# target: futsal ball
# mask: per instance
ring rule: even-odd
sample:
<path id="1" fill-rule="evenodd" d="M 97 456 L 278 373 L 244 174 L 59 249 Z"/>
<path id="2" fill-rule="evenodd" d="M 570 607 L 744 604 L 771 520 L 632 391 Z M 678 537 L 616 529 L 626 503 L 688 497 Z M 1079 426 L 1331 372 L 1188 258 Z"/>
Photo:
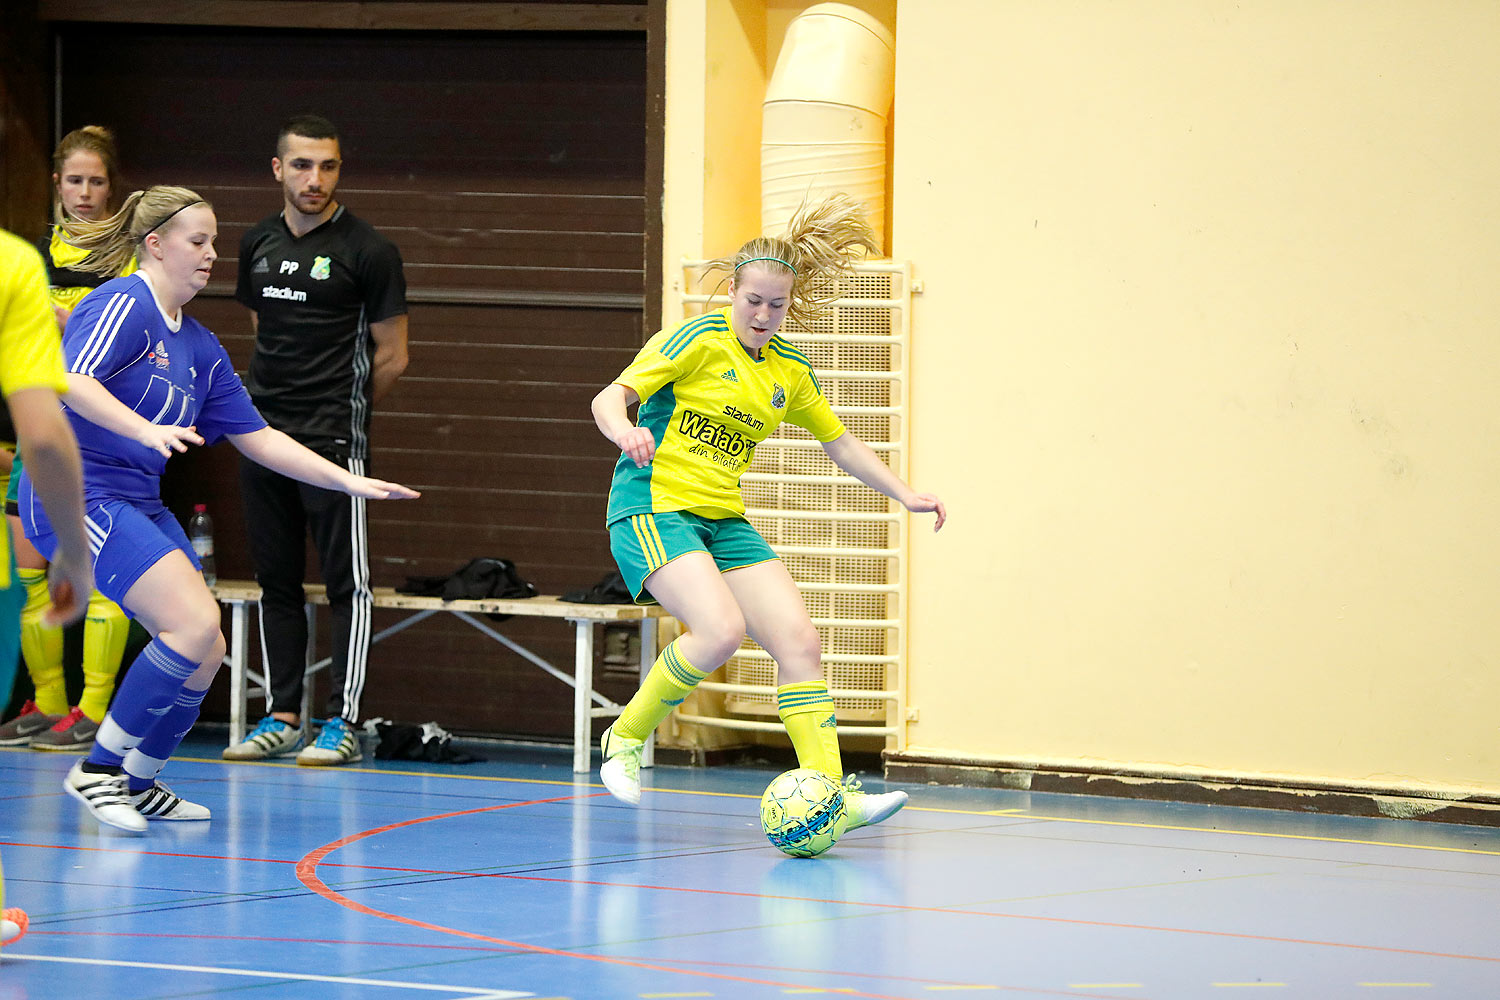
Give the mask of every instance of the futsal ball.
<path id="1" fill-rule="evenodd" d="M 767 787 L 761 799 L 761 825 L 771 844 L 786 854 L 797 857 L 814 857 L 830 849 L 846 829 L 848 823 L 843 787 L 831 777 L 813 769 L 799 768 L 780 773 Z"/>

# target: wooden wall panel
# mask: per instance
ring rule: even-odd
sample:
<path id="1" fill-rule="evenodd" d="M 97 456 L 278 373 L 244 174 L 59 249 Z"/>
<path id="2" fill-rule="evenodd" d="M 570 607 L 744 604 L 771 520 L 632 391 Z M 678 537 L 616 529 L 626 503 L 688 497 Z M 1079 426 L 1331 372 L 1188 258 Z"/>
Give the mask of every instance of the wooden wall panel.
<path id="1" fill-rule="evenodd" d="M 345 171 L 339 199 L 392 238 L 403 249 L 410 295 L 411 366 L 373 421 L 372 472 L 422 489 L 421 501 L 370 505 L 371 568 L 377 585 L 398 585 L 408 576 L 445 574 L 476 555 L 509 557 L 545 593 L 587 587 L 612 568 L 602 521 L 615 451 L 592 426 L 588 399 L 632 358 L 643 338 L 641 310 L 647 205 L 645 186 L 645 41 L 643 33 L 346 33 L 73 24 L 60 27 L 65 73 L 61 98 L 65 127 L 96 121 L 116 127 L 131 182 L 186 184 L 213 201 L 220 219 L 220 257 L 211 286 L 188 309 L 217 332 L 242 372 L 253 347 L 247 311 L 231 299 L 240 235 L 281 204 L 269 167 L 277 123 L 290 112 L 315 109 L 344 131 Z M 570 732 L 571 691 L 461 623 L 433 619 L 374 647 L 365 714 L 440 722 L 461 731 L 564 737 Z M 235 452 L 224 445 L 173 462 L 163 492 L 174 511 L 205 501 L 215 514 L 221 576 L 249 576 Z M 572 663 L 571 629 L 561 623 L 515 620 L 505 628 L 556 663 Z M 496 304 L 505 295 L 558 304 Z M 634 687 L 628 678 L 610 681 L 621 698 Z M 223 713 L 222 694 L 209 701 L 208 717 Z"/>
<path id="2" fill-rule="evenodd" d="M 50 209 L 50 158 L 53 145 L 48 135 L 47 76 L 51 68 L 51 53 L 45 28 L 37 21 L 35 0 L 8 0 L 0 6 L 0 225 L 31 241 L 45 229 Z"/>

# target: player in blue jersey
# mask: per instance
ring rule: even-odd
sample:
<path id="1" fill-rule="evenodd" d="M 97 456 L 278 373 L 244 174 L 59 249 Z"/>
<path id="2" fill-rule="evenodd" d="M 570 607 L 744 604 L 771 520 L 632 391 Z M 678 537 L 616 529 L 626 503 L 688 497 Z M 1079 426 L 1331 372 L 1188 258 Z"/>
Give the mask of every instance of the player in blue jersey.
<path id="1" fill-rule="evenodd" d="M 258 413 L 216 336 L 181 310 L 207 284 L 215 259 L 216 219 L 211 206 L 188 188 L 155 187 L 129 196 L 118 214 L 101 222 L 68 224 L 70 242 L 90 252 L 78 267 L 115 274 L 129 254 L 140 262 L 137 273 L 105 282 L 71 314 L 63 338 L 68 388 L 63 397 L 83 458 L 86 515 L 97 587 L 144 625 L 153 639 L 130 666 L 87 758 L 73 767 L 63 784 L 100 822 L 133 832 L 145 831 L 147 819 L 206 820 L 210 811 L 175 795 L 156 777 L 197 718 L 204 695 L 225 654 L 218 603 L 204 582 L 196 556 L 182 529 L 160 500 L 159 479 L 171 454 L 226 437 L 244 456 L 295 479 L 369 499 L 413 498 L 419 494 L 403 486 L 352 474 L 268 426 Z M 27 536 L 50 558 L 58 540 L 24 475 L 19 506 Z"/>
<path id="2" fill-rule="evenodd" d="M 873 450 L 846 431 L 823 395 L 809 360 L 777 334 L 785 318 L 805 326 L 833 296 L 833 279 L 846 272 L 856 252 L 877 248 L 860 206 L 841 194 L 798 211 L 783 238 L 758 237 L 712 265 L 729 272 L 730 306 L 686 321 L 653 337 L 619 377 L 596 396 L 592 409 L 599 430 L 620 449 L 607 515 L 613 555 L 638 602 L 658 602 L 685 626 L 685 632 L 666 647 L 621 716 L 602 736 L 602 779 L 612 795 L 629 803 L 640 801 L 639 767 L 644 741 L 677 704 L 738 649 L 747 631 L 778 663 L 778 711 L 801 765 L 845 782 L 850 829 L 882 821 L 906 803 L 906 792 L 866 793 L 843 775 L 832 701 L 822 672 L 820 638 L 789 572 L 746 518 L 738 482 L 758 445 L 785 420 L 809 430 L 841 469 L 914 512 L 935 512 L 940 529 L 947 513 L 938 496 L 917 492 L 895 475 Z M 631 421 L 627 408 L 639 400 L 638 423 Z"/>

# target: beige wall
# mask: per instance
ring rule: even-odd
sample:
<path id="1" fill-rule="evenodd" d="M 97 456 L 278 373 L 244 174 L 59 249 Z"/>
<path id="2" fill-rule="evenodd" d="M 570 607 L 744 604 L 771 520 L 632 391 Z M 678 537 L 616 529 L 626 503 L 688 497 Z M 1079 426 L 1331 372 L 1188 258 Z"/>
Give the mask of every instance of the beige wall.
<path id="1" fill-rule="evenodd" d="M 1497 193 L 1500 5 L 1455 0 L 1102 3 L 1097 0 L 904 0 L 897 9 L 897 90 L 892 157 L 892 252 L 913 262 L 926 287 L 914 313 L 913 484 L 944 494 L 954 519 L 941 535 L 914 535 L 908 659 L 912 749 L 966 757 L 1500 791 L 1500 626 L 1500 406 L 1492 398 L 1500 372 L 1500 197 Z M 760 4 L 674 0 L 669 9 L 667 275 L 683 254 L 719 253 L 753 232 L 757 187 L 741 179 L 706 198 L 686 137 L 702 140 L 704 95 L 679 91 L 693 64 L 706 90 L 702 40 L 673 33 L 685 21 L 748 20 L 748 33 L 784 31 L 786 3 Z M 728 156 L 755 156 L 759 121 L 740 106 L 743 128 L 718 138 Z M 767 58 L 777 40 L 746 37 L 734 58 Z M 722 220 L 726 242 L 692 243 Z M 722 177 L 716 154 L 702 172 Z"/>

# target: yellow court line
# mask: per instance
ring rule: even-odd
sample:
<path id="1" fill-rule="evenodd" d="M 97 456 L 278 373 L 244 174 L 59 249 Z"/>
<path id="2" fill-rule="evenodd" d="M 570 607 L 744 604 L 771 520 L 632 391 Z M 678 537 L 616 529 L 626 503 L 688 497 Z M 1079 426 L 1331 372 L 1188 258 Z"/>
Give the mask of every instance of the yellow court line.
<path id="1" fill-rule="evenodd" d="M 595 782 L 585 782 L 554 779 L 522 778 L 469 774 L 447 774 L 429 771 L 413 771 L 343 765 L 338 771 L 382 775 L 396 775 L 466 781 L 546 785 L 563 787 L 604 789 L 605 785 Z M 175 757 L 174 761 L 241 766 L 308 769 L 295 763 L 278 761 L 230 761 L 214 758 Z M 762 797 L 759 793 L 739 793 L 682 789 L 658 789 L 647 786 L 642 791 L 663 794 L 696 796 L 729 797 L 758 800 Z"/>
<path id="2" fill-rule="evenodd" d="M 957 991 L 962 990 L 966 991 L 979 990 L 995 990 L 999 988 L 991 984 L 976 984 L 972 985 L 932 985 L 925 987 L 929 991 Z"/>
<path id="3" fill-rule="evenodd" d="M 1335 843 L 1493 856 L 1500 856 L 1500 851 L 1448 846 L 1393 843 L 1358 839 L 1285 833 L 1185 826 L 1175 825 L 1050 816 L 1036 813 L 1026 813 L 1030 818 L 1055 822 L 1147 829 L 1298 840 L 1327 843 Z M 959 810 L 922 810 L 933 811 L 964 812 Z M 980 815 L 1001 815 L 998 813 L 980 813 Z"/>
<path id="4" fill-rule="evenodd" d="M 1500 856 L 1500 850 L 1431 845 L 1406 844 L 1324 836 L 1104 820 L 1100 819 L 1050 816 L 1021 809 L 991 810 L 967 810 L 908 805 L 906 811 L 973 816 L 1022 817 L 1051 822 L 1296 840 L 1491 856 Z M 439 777 L 454 780 L 543 785 L 578 788 L 604 788 L 603 784 L 551 779 L 540 779 L 464 774 L 439 774 L 429 771 L 412 771 L 346 766 L 341 771 L 424 777 Z M 648 788 L 643 790 L 659 794 L 737 798 L 759 800 L 759 794 L 683 789 Z M 224 765 L 298 768 L 295 763 L 275 761 L 226 761 L 216 758 L 179 757 L 179 761 Z"/>

